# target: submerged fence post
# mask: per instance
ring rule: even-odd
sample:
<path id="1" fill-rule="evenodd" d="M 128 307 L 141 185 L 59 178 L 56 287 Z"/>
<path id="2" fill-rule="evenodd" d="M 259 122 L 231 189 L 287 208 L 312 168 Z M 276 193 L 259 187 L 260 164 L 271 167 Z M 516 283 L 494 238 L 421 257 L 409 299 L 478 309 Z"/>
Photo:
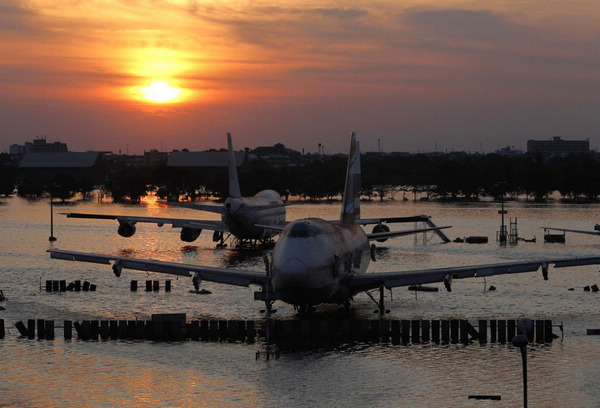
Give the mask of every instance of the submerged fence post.
<path id="1" fill-rule="evenodd" d="M 68 340 L 72 339 L 72 321 L 70 320 L 65 320 L 64 323 L 64 339 Z"/>

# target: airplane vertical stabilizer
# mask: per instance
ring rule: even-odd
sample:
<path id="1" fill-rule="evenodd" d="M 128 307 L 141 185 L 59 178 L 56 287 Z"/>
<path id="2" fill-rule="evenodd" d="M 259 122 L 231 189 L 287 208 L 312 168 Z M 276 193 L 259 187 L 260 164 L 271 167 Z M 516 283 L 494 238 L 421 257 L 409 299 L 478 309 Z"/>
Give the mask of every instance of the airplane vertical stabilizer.
<path id="1" fill-rule="evenodd" d="M 227 133 L 228 152 L 229 158 L 229 171 L 228 169 L 229 177 L 229 193 L 230 197 L 237 198 L 242 198 L 241 194 L 238 178 L 234 152 L 232 144 L 231 134 Z"/>
<path id="2" fill-rule="evenodd" d="M 348 160 L 346 180 L 343 197 L 343 204 L 342 208 L 341 221 L 346 222 L 354 222 L 360 218 L 360 209 L 361 179 L 360 152 L 359 143 L 355 139 L 355 133 L 353 132 L 352 134 Z"/>

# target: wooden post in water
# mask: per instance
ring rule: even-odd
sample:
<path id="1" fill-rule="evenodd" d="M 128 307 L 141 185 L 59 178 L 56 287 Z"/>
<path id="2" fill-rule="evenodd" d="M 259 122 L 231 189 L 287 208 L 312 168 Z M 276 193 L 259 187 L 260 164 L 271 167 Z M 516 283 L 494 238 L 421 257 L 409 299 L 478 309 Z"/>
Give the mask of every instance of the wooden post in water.
<path id="1" fill-rule="evenodd" d="M 119 332 L 118 325 L 118 321 L 114 320 L 110 320 L 109 323 L 109 333 L 110 339 L 115 340 L 119 338 Z"/>
<path id="2" fill-rule="evenodd" d="M 407 345 L 405 344 L 409 344 L 410 340 L 410 321 L 406 320 L 401 320 L 401 332 L 402 344 Z"/>
<path id="3" fill-rule="evenodd" d="M 454 343 L 458 343 L 459 339 L 459 321 L 453 318 L 450 322 L 450 334 L 451 342 Z"/>
<path id="4" fill-rule="evenodd" d="M 440 341 L 440 321 L 438 320 L 435 320 L 431 321 L 431 339 L 433 343 L 439 343 Z"/>
<path id="5" fill-rule="evenodd" d="M 256 334 L 255 326 L 255 322 L 252 320 L 246 322 L 246 334 L 247 342 L 252 344 L 255 340 Z"/>
<path id="6" fill-rule="evenodd" d="M 441 323 L 442 339 L 442 343 L 449 343 L 450 341 L 450 322 L 447 320 L 442 320 Z"/>
<path id="7" fill-rule="evenodd" d="M 54 321 L 52 320 L 46 320 L 45 323 L 45 339 L 48 340 L 52 340 L 55 338 L 54 329 Z"/>
<path id="8" fill-rule="evenodd" d="M 15 324 L 15 325 L 19 332 L 22 337 L 28 336 L 28 327 L 27 329 L 22 321 L 20 321 Z"/>
<path id="9" fill-rule="evenodd" d="M 36 323 L 35 319 L 28 319 L 27 332 L 26 334 L 29 339 L 34 339 L 35 337 L 35 327 Z"/>
<path id="10" fill-rule="evenodd" d="M 197 341 L 200 340 L 200 321 L 196 320 L 192 320 L 190 323 L 190 336 L 191 340 Z"/>
<path id="11" fill-rule="evenodd" d="M 70 320 L 65 320 L 64 323 L 64 339 L 68 340 L 72 339 L 72 321 Z"/>
<path id="12" fill-rule="evenodd" d="M 209 323 L 209 340 L 214 341 L 216 341 L 218 338 L 218 321 L 212 320 Z"/>
<path id="13" fill-rule="evenodd" d="M 420 332 L 421 332 L 420 327 L 421 320 L 412 320 L 411 323 L 411 341 L 413 344 L 417 344 L 421 343 Z"/>
<path id="14" fill-rule="evenodd" d="M 37 329 L 38 339 L 44 339 L 45 337 L 45 320 L 43 319 L 37 319 Z"/>
<path id="15" fill-rule="evenodd" d="M 380 321 L 378 320 L 373 320 L 371 321 L 370 334 L 370 340 L 374 343 L 378 343 L 380 339 Z"/>
<path id="16" fill-rule="evenodd" d="M 100 336 L 101 340 L 106 340 L 109 338 L 110 334 L 110 328 L 109 321 L 107 320 L 101 320 L 100 323 Z"/>
<path id="17" fill-rule="evenodd" d="M 487 342 L 487 320 L 479 320 L 479 340 L 480 344 L 486 344 Z"/>
<path id="18" fill-rule="evenodd" d="M 380 338 L 382 343 L 388 343 L 390 339 L 390 321 L 388 320 L 381 320 L 380 323 Z M 336 340 L 335 338 L 334 341 Z"/>
<path id="19" fill-rule="evenodd" d="M 428 320 L 425 320 L 421 321 L 421 339 L 423 343 L 428 343 L 430 340 L 430 321 Z"/>
<path id="20" fill-rule="evenodd" d="M 209 339 L 209 321 L 205 320 L 201 320 L 203 321 L 200 321 L 200 339 L 203 341 L 208 341 Z"/>
<path id="21" fill-rule="evenodd" d="M 96 341 L 98 340 L 100 332 L 99 325 L 99 321 L 97 320 L 92 320 L 90 323 L 90 338 Z"/>
<path id="22" fill-rule="evenodd" d="M 460 338 L 460 342 L 465 345 L 469 344 L 470 340 L 470 336 L 473 335 L 472 328 L 474 332 L 474 329 L 467 320 L 461 319 L 460 321 L 459 319 Z M 478 333 L 476 337 L 475 335 L 474 337 L 478 338 Z"/>
<path id="23" fill-rule="evenodd" d="M 400 325 L 400 321 L 396 320 L 392 320 L 391 325 L 391 341 L 393 345 L 398 345 L 401 343 L 400 340 L 401 332 Z"/>
<path id="24" fill-rule="evenodd" d="M 546 343 L 550 343 L 553 341 L 552 322 L 551 320 L 544 320 L 545 340 Z"/>
<path id="25" fill-rule="evenodd" d="M 136 320 L 135 323 L 135 335 L 136 339 L 145 339 L 146 337 L 146 322 L 143 320 Z"/>
<path id="26" fill-rule="evenodd" d="M 497 324 L 498 338 L 498 342 L 504 345 L 507 341 L 506 320 L 498 320 Z"/>
<path id="27" fill-rule="evenodd" d="M 127 338 L 127 321 L 125 320 L 119 320 L 118 323 L 118 338 L 123 340 Z"/>
<path id="28" fill-rule="evenodd" d="M 85 340 L 89 340 L 91 336 L 91 322 L 88 320 L 83 320 L 80 325 L 79 327 L 78 334 L 78 339 Z M 76 327 L 77 330 L 77 324 L 75 327 Z"/>
<path id="29" fill-rule="evenodd" d="M 516 321 L 514 320 L 507 320 L 507 339 L 511 341 L 515 337 L 516 333 Z"/>

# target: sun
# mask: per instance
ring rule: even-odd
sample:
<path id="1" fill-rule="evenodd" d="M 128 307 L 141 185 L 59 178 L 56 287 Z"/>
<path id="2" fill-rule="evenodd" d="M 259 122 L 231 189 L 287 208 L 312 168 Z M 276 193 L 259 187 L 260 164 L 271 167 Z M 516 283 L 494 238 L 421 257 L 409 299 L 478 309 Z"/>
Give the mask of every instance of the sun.
<path id="1" fill-rule="evenodd" d="M 165 81 L 159 81 L 152 83 L 149 87 L 144 88 L 140 91 L 146 99 L 156 102 L 160 103 L 172 101 L 174 99 L 180 94 L 180 90 L 175 88 L 170 87 Z"/>

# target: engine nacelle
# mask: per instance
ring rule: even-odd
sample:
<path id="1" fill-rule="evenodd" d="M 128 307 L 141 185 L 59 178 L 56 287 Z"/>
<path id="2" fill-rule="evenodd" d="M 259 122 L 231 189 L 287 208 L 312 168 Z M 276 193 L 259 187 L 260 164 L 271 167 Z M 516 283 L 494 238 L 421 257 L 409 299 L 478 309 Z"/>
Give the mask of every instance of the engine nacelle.
<path id="1" fill-rule="evenodd" d="M 181 231 L 180 237 L 182 241 L 187 242 L 192 242 L 194 241 L 199 237 L 202 230 L 200 229 L 195 229 L 187 227 L 183 227 Z"/>
<path id="2" fill-rule="evenodd" d="M 128 222 L 123 222 L 119 224 L 118 233 L 120 236 L 128 238 L 134 235 L 136 231 L 136 226 Z"/>
<path id="3" fill-rule="evenodd" d="M 373 228 L 372 233 L 390 232 L 390 229 L 387 225 L 383 224 L 378 224 Z M 381 238 L 383 239 L 378 239 L 375 241 L 379 242 L 383 242 L 387 241 L 388 238 Z"/>

